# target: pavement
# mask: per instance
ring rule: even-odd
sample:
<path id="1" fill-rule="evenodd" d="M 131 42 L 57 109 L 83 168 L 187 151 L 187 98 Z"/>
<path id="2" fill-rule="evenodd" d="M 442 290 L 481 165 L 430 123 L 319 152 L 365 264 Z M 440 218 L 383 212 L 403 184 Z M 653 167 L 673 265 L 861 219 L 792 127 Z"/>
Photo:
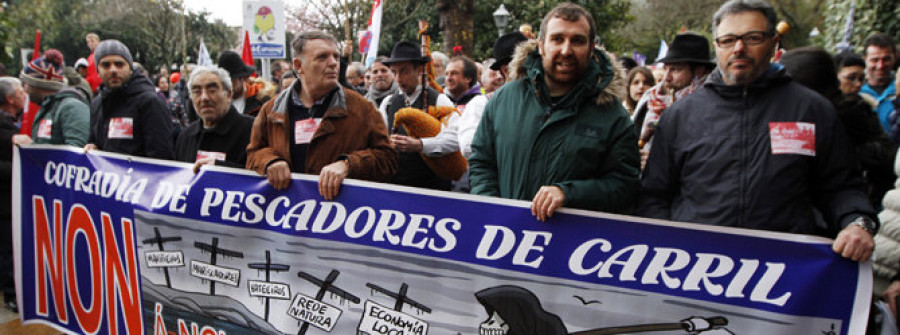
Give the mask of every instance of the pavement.
<path id="1" fill-rule="evenodd" d="M 5 306 L 0 306 L 0 335 L 49 335 L 60 334 L 60 332 L 50 327 L 41 325 L 35 325 L 21 326 L 19 319 L 19 315 L 6 308 Z"/>

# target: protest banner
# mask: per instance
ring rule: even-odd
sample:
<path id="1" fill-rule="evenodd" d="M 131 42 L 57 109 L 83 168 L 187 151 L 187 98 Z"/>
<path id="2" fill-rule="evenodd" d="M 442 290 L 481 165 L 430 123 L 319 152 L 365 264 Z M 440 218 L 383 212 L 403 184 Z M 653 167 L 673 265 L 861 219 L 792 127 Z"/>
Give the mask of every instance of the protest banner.
<path id="1" fill-rule="evenodd" d="M 831 240 L 817 237 L 679 223 L 569 209 L 562 210 L 544 224 L 532 216 L 527 202 L 440 192 L 346 179 L 337 200 L 327 201 L 319 197 L 315 176 L 295 174 L 288 190 L 276 192 L 263 177 L 249 171 L 210 167 L 193 174 L 192 165 L 50 146 L 17 147 L 14 162 L 14 224 L 17 285 L 21 317 L 25 323 L 41 322 L 73 334 L 536 334 L 616 334 L 650 332 L 657 334 L 861 334 L 865 327 L 871 290 L 871 264 L 846 261 L 831 250 Z"/>

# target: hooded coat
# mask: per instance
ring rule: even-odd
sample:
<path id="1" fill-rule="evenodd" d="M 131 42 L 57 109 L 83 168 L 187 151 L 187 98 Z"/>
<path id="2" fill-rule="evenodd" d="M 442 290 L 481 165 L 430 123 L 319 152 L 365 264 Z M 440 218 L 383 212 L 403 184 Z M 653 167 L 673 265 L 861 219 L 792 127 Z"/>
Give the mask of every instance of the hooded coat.
<path id="1" fill-rule="evenodd" d="M 505 285 L 485 289 L 475 293 L 475 297 L 484 308 L 489 317 L 495 312 L 505 321 L 509 328 L 508 335 L 564 335 L 568 333 L 560 317 L 543 309 L 539 299 L 531 292 L 521 287 Z"/>
<path id="2" fill-rule="evenodd" d="M 174 156 L 173 149 L 172 123 L 169 110 L 156 94 L 155 87 L 147 77 L 135 72 L 128 82 L 118 89 L 114 90 L 107 88 L 102 89 L 100 94 L 93 100 L 90 107 L 91 115 L 91 130 L 89 143 L 94 143 L 101 150 L 136 156 L 171 160 Z M 117 134 L 110 132 L 110 122 L 122 125 L 130 125 L 131 133 Z"/>
<path id="3" fill-rule="evenodd" d="M 874 211 L 864 192 L 864 185 L 851 150 L 851 143 L 832 104 L 819 94 L 791 80 L 779 65 L 773 65 L 766 73 L 746 87 L 726 85 L 719 70 L 714 71 L 701 89 L 670 106 L 660 120 L 647 164 L 642 176 L 642 191 L 640 215 L 654 218 L 714 225 L 827 236 L 833 237 L 859 215 L 875 218 Z M 801 134 L 795 136 L 781 130 L 786 125 L 792 125 Z M 814 209 L 820 210 L 827 227 L 820 227 Z M 790 148 L 798 142 L 805 143 L 802 148 Z M 789 150 L 776 150 L 787 143 Z"/>
<path id="4" fill-rule="evenodd" d="M 472 144 L 473 153 L 469 160 L 471 193 L 475 194 L 525 200 L 532 200 L 541 186 L 558 186 L 565 195 L 565 207 L 613 212 L 626 212 L 635 204 L 639 186 L 639 156 L 633 124 L 617 96 L 624 86 L 624 80 L 605 52 L 596 49 L 590 59 L 586 73 L 579 83 L 555 103 L 551 102 L 544 76 L 542 63 L 537 41 L 530 41 L 519 46 L 510 65 L 510 75 L 514 80 L 505 85 L 489 100 Z"/>
<path id="5" fill-rule="evenodd" d="M 66 88 L 55 94 L 47 96 L 41 104 L 41 108 L 35 116 L 32 126 L 31 137 L 36 144 L 64 144 L 79 147 L 83 147 L 88 142 L 90 123 L 90 111 L 85 98 L 73 88 Z M 49 133 L 40 133 L 42 124 L 50 129 Z"/>

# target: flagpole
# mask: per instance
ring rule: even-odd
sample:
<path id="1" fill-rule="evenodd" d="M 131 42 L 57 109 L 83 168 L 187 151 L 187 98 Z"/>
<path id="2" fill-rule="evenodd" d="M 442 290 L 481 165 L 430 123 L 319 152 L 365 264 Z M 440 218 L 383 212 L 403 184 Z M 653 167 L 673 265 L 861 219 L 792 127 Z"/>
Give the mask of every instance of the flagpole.
<path id="1" fill-rule="evenodd" d="M 345 43 L 352 45 L 353 41 L 351 37 L 351 27 L 350 23 L 351 19 L 351 14 L 348 1 L 347 0 L 343 0 L 344 9 L 346 14 L 346 19 L 344 23 L 345 33 Z M 351 62 L 353 61 L 353 53 L 352 51 L 348 57 L 348 61 Z"/>
<path id="2" fill-rule="evenodd" d="M 39 30 L 36 30 L 36 36 L 34 42 L 32 58 L 32 60 L 34 60 L 40 57 L 40 48 L 41 30 L 37 29 Z"/>
<path id="3" fill-rule="evenodd" d="M 181 23 L 182 27 L 181 31 L 182 43 L 182 67 L 187 63 L 187 57 L 186 48 L 187 50 L 186 41 L 186 24 L 185 20 L 186 12 L 186 7 L 184 1 L 185 0 L 181 0 Z"/>

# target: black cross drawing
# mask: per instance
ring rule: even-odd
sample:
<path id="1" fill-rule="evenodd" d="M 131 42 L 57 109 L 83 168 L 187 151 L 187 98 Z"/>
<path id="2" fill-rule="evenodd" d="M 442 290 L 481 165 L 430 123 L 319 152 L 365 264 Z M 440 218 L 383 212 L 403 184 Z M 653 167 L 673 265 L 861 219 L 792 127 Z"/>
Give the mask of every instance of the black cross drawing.
<path id="1" fill-rule="evenodd" d="M 265 282 L 270 283 L 270 271 L 280 272 L 285 271 L 289 271 L 291 265 L 281 264 L 275 264 L 271 263 L 270 251 L 266 249 L 265 254 L 265 263 L 252 263 L 248 264 L 248 268 L 259 270 L 265 270 Z M 270 298 L 265 296 L 265 308 L 264 317 L 266 321 L 268 321 L 270 302 Z"/>
<path id="2" fill-rule="evenodd" d="M 159 250 L 164 252 L 164 243 L 169 242 L 173 242 L 180 241 L 183 239 L 177 236 L 171 237 L 162 237 L 158 228 L 159 227 L 154 227 L 154 233 L 155 237 L 153 238 L 144 239 L 142 242 L 144 244 L 157 244 Z M 167 287 L 171 289 L 171 285 L 169 273 L 167 267 L 163 267 L 166 283 Z"/>
<path id="3" fill-rule="evenodd" d="M 358 304 L 361 299 L 346 291 L 334 286 L 334 282 L 340 273 L 338 270 L 331 270 L 325 280 L 321 280 L 311 275 L 304 272 L 298 272 L 298 277 L 302 278 L 320 287 L 316 295 L 315 299 L 321 301 L 324 297 L 325 293 L 329 292 L 342 298 Z M 305 335 L 310 323 L 306 322 L 302 322 L 301 328 L 299 330 L 297 335 Z"/>
<path id="4" fill-rule="evenodd" d="M 402 308 L 405 303 L 427 313 L 431 313 L 432 309 L 418 302 L 411 299 L 407 296 L 408 286 L 406 283 L 402 283 L 400 290 L 396 293 L 371 283 L 367 283 L 366 286 L 372 289 L 395 299 L 395 304 L 393 309 L 398 312 L 402 312 Z"/>
<path id="5" fill-rule="evenodd" d="M 213 236 L 212 240 L 212 244 L 208 244 L 197 241 L 194 242 L 194 247 L 210 253 L 210 265 L 216 265 L 217 259 L 219 255 L 232 257 L 243 258 L 243 253 L 236 251 L 220 248 L 218 246 L 218 238 Z M 209 279 L 210 283 L 210 295 L 215 295 L 215 281 Z"/>

